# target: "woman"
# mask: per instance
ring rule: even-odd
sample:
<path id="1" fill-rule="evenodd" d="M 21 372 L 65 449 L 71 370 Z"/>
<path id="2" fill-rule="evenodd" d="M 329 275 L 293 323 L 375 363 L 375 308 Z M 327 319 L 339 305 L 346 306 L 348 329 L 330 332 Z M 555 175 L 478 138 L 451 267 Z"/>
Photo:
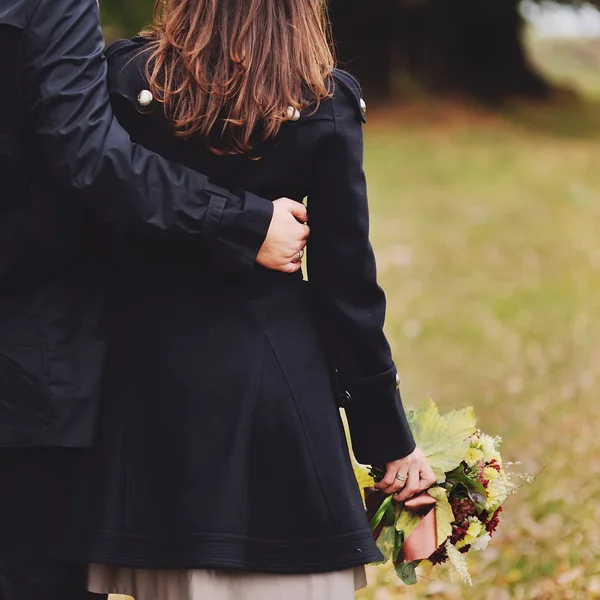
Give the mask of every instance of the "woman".
<path id="1" fill-rule="evenodd" d="M 208 245 L 201 248 L 175 236 L 147 238 L 125 228 L 115 231 L 112 262 L 116 283 L 113 307 L 114 333 L 106 378 L 101 441 L 74 497 L 66 558 L 90 562 L 90 590 L 131 594 L 140 600 L 248 598 L 345 600 L 364 584 L 364 565 L 379 560 L 354 477 L 338 408 L 342 403 L 348 416 L 356 457 L 363 463 L 386 466 L 386 477 L 378 487 L 401 501 L 434 483 L 434 475 L 412 440 L 397 389 L 397 374 L 383 330 L 385 297 L 376 282 L 375 263 L 368 237 L 368 207 L 362 163 L 362 125 L 364 106 L 356 80 L 332 67 L 324 0 L 158 0 L 154 26 L 139 39 L 115 44 L 108 53 L 115 111 L 136 142 L 206 174 L 223 187 L 247 189 L 268 198 L 308 199 L 311 230 L 307 284 L 299 273 L 275 273 L 256 267 L 251 277 L 225 270 Z M 206 226 L 219 228 L 218 217 Z"/>

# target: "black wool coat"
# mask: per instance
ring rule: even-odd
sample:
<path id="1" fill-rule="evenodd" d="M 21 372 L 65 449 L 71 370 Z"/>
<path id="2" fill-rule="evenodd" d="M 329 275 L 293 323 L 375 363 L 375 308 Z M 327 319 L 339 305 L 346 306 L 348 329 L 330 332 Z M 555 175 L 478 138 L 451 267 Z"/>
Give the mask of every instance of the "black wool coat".
<path id="1" fill-rule="evenodd" d="M 307 198 L 312 233 L 308 247 L 308 283 L 301 276 L 270 272 L 258 267 L 242 278 L 222 265 L 210 247 L 193 247 L 177 234 L 145 239 L 126 226 L 113 230 L 115 292 L 110 311 L 114 329 L 110 342 L 104 393 L 101 441 L 72 495 L 76 504 L 70 512 L 63 558 L 146 568 L 227 568 L 269 572 L 300 573 L 338 570 L 379 560 L 353 473 L 339 411 L 341 403 L 348 416 L 356 457 L 364 463 L 380 464 L 406 456 L 415 449 L 398 392 L 397 373 L 384 332 L 385 295 L 377 283 L 375 261 L 369 238 L 369 221 L 363 155 L 361 92 L 357 81 L 342 71 L 333 72 L 334 98 L 286 123 L 276 139 L 259 147 L 260 159 L 212 154 L 200 138 L 184 141 L 174 136 L 159 103 L 139 103 L 146 95 L 144 39 L 118 43 L 109 50 L 110 88 L 116 114 L 135 142 L 210 176 L 218 184 L 235 189 L 247 189 L 266 198 Z"/>
<path id="2" fill-rule="evenodd" d="M 177 233 L 194 244 L 210 247 L 228 269 L 251 272 L 273 216 L 272 202 L 247 192 L 232 193 L 211 183 L 204 175 L 166 161 L 158 155 L 133 144 L 112 113 L 106 82 L 107 68 L 96 0 L 0 0 L 0 247 L 0 447 L 35 446 L 87 447 L 93 443 L 107 336 L 105 263 L 106 251 L 100 222 L 127 226 L 148 237 Z"/>

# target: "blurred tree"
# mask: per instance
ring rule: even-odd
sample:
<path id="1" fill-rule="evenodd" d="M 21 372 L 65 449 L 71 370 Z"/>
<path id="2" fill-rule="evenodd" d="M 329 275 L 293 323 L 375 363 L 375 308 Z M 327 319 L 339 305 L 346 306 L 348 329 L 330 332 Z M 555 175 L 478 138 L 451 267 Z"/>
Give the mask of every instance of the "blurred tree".
<path id="1" fill-rule="evenodd" d="M 371 98 L 387 99 L 392 96 L 399 82 L 409 81 L 434 93 L 455 92 L 465 93 L 487 102 L 498 102 L 510 96 L 519 95 L 543 97 L 549 93 L 548 85 L 529 65 L 523 43 L 524 22 L 519 10 L 519 0 L 329 0 L 340 62 L 358 76 Z M 102 12 L 108 39 L 133 34 L 151 18 L 153 0 L 101 0 Z M 577 4 L 580 0 L 564 0 L 565 3 Z"/>
<path id="2" fill-rule="evenodd" d="M 496 102 L 513 95 L 546 96 L 549 87 L 528 63 L 523 43 L 524 24 L 519 9 L 519 0 L 379 0 L 375 2 L 352 0 L 331 0 L 331 12 L 340 61 L 356 73 L 368 90 L 377 97 L 388 98 L 394 91 L 396 81 L 404 82 L 408 79 L 415 84 L 435 93 L 456 91 L 468 94 L 487 102 Z"/>

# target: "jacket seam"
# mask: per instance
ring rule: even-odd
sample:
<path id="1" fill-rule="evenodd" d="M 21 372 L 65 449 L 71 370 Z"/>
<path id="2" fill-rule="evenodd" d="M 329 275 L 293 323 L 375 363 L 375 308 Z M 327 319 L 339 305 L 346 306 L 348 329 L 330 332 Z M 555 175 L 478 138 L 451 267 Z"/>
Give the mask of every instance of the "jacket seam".
<path id="1" fill-rule="evenodd" d="M 307 434 L 303 416 L 298 407 L 298 402 L 296 396 L 291 388 L 290 383 L 280 359 L 267 333 L 265 333 L 265 339 L 272 351 L 293 401 L 294 407 L 299 420 L 303 435 L 318 482 L 332 524 L 335 524 L 335 516 L 328 499 L 319 469 L 316 462 L 311 444 Z"/>
<path id="2" fill-rule="evenodd" d="M 38 0 L 37 4 L 35 8 L 32 12 L 29 21 L 26 26 L 26 31 L 27 29 L 28 33 L 31 28 L 31 25 L 40 8 L 43 1 L 44 0 Z"/>
<path id="3" fill-rule="evenodd" d="M 338 119 L 336 115 L 336 102 L 335 95 L 332 99 L 332 112 L 334 128 L 333 129 L 332 136 L 335 137 L 338 131 L 338 122 L 337 124 Z"/>
<path id="4" fill-rule="evenodd" d="M 212 194 L 208 206 L 204 221 L 203 232 L 211 239 L 218 239 L 218 235 L 223 216 L 223 214 L 227 204 L 227 200 L 220 195 Z"/>
<path id="5" fill-rule="evenodd" d="M 330 140 L 334 140 L 337 132 L 337 118 L 335 112 L 335 105 L 334 107 L 335 98 L 331 98 L 331 119 L 328 118 L 327 121 L 331 121 L 333 124 L 333 129 L 320 137 L 314 147 L 312 161 L 313 167 L 323 146 L 327 144 Z M 314 188 L 314 167 L 311 170 L 311 176 L 307 187 L 308 191 L 309 203 L 311 192 Z M 310 246 L 310 239 L 309 244 Z"/>

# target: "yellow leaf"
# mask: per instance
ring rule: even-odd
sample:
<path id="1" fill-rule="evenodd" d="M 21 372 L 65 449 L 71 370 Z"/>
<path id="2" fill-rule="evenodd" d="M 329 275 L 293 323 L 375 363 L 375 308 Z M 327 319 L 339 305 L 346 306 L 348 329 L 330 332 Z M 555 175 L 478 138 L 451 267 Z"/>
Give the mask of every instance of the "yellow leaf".
<path id="1" fill-rule="evenodd" d="M 410 536 L 413 531 L 414 531 L 421 521 L 421 517 L 417 514 L 404 509 L 400 514 L 396 521 L 395 527 L 398 532 L 402 532 L 405 540 Z"/>
<path id="2" fill-rule="evenodd" d="M 364 489 L 369 487 L 373 487 L 375 483 L 374 479 L 370 475 L 370 469 L 356 463 L 354 465 L 354 472 L 359 488 L 363 501 L 364 503 L 365 499 Z"/>
<path id="3" fill-rule="evenodd" d="M 469 437 L 476 431 L 476 419 L 472 407 L 453 411 L 441 416 L 435 403 L 430 399 L 424 402 L 417 410 L 408 412 L 409 422 L 418 447 L 426 455 L 439 483 L 444 483 L 446 473 L 455 469 L 465 458 L 470 445 Z"/>
<path id="4" fill-rule="evenodd" d="M 384 527 L 381 532 L 376 542 L 377 546 L 383 555 L 384 556 L 384 560 L 382 564 L 384 564 L 392 559 L 394 551 L 396 533 L 393 527 Z"/>
<path id="5" fill-rule="evenodd" d="M 437 540 L 438 546 L 442 545 L 452 534 L 452 525 L 455 521 L 452 508 L 449 502 L 446 490 L 440 487 L 434 487 L 428 490 L 428 494 L 436 500 L 435 513 L 436 518 Z"/>

